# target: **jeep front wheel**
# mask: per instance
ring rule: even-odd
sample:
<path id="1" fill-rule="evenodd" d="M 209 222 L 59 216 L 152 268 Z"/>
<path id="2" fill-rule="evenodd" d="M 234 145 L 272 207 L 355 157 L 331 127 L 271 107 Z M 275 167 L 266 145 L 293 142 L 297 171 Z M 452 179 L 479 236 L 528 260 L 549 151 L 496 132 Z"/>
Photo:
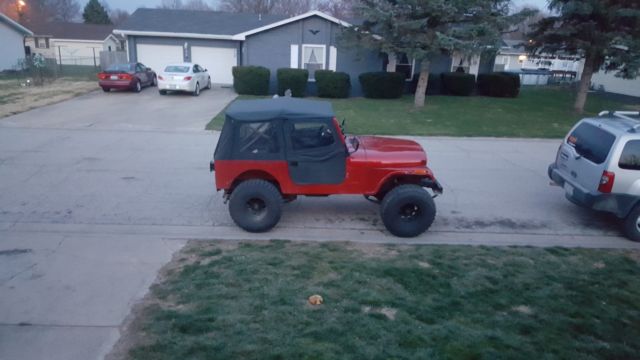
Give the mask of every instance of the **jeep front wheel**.
<path id="1" fill-rule="evenodd" d="M 283 201 L 281 194 L 273 184 L 263 180 L 249 180 L 241 183 L 234 189 L 230 197 L 229 208 L 230 214 L 235 223 L 244 230 L 251 232 L 264 232 L 273 228 L 278 222 L 281 216 L 281 209 Z"/>
<path id="2" fill-rule="evenodd" d="M 435 204 L 430 194 L 420 186 L 407 184 L 398 186 L 387 193 L 383 199 L 381 205 L 381 217 L 384 224 L 388 231 L 394 235 L 400 237 L 414 237 L 421 234 L 429 228 L 434 220 L 436 211 Z"/>

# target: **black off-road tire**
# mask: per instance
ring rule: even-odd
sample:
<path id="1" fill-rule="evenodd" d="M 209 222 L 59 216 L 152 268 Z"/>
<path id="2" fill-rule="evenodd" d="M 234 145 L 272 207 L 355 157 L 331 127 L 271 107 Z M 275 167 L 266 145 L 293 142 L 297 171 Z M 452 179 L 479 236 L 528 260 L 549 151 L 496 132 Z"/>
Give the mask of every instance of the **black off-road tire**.
<path id="1" fill-rule="evenodd" d="M 632 210 L 623 221 L 622 226 L 623 231 L 626 237 L 631 240 L 636 242 L 640 242 L 640 204 L 637 204 Z"/>
<path id="2" fill-rule="evenodd" d="M 103 92 L 110 92 L 111 89 L 107 87 L 102 87 Z"/>
<path id="3" fill-rule="evenodd" d="M 241 183 L 234 189 L 231 195 L 229 205 L 229 211 L 232 218 L 237 225 L 243 229 L 250 232 L 264 232 L 273 228 L 279 221 L 281 216 L 283 199 L 281 194 L 277 188 L 269 181 L 257 180 L 248 180 Z"/>
<path id="4" fill-rule="evenodd" d="M 435 219 L 436 209 L 433 199 L 427 191 L 418 185 L 407 184 L 397 186 L 387 193 L 382 201 L 380 210 L 383 223 L 389 232 L 398 237 L 415 237 L 426 231 L 431 225 Z"/>

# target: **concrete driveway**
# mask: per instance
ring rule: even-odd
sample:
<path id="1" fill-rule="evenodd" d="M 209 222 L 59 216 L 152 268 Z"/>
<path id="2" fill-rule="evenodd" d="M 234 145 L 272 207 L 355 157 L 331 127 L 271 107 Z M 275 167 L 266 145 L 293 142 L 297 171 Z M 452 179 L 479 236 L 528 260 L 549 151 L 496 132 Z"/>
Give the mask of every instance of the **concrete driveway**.
<path id="1" fill-rule="evenodd" d="M 139 94 L 128 91 L 112 91 L 106 94 L 100 90 L 60 103 L 36 109 L 0 120 L 2 126 L 29 127 L 35 128 L 96 129 L 157 130 L 203 130 L 206 124 L 230 102 L 237 96 L 231 89 L 216 87 L 210 90 L 203 90 L 198 97 L 183 93 L 174 93 L 162 96 L 158 92 L 156 87 L 149 87 L 143 89 Z"/>
<path id="2" fill-rule="evenodd" d="M 290 239 L 320 241 L 343 240 L 398 243 L 569 246 L 640 248 L 639 244 L 621 238 L 615 220 L 577 208 L 564 199 L 562 189 L 549 186 L 545 168 L 555 155 L 557 140 L 416 138 L 428 152 L 431 166 L 445 187 L 444 195 L 436 199 L 438 214 L 431 230 L 418 238 L 401 240 L 388 235 L 379 220 L 378 207 L 359 196 L 301 199 L 285 206 L 282 222 L 270 233 L 256 235 L 243 232 L 234 225 L 207 169 L 216 140 L 216 134 L 199 130 L 233 95 L 227 90 L 205 93 L 200 97 L 159 97 L 152 89 L 139 94 L 108 94 L 98 93 L 0 120 L 0 359 L 101 359 L 115 342 L 131 305 L 146 292 L 157 271 L 189 239 Z M 128 122 L 112 114 L 114 107 L 132 108 Z M 202 110 L 183 117 L 185 104 L 202 106 Z M 93 125 L 84 122 L 89 116 Z"/>

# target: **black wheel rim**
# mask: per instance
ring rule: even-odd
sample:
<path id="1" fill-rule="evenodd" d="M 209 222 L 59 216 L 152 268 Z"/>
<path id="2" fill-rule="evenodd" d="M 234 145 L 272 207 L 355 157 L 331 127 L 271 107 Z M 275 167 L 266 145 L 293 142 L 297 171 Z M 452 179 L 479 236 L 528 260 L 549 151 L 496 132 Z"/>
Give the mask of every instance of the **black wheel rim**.
<path id="1" fill-rule="evenodd" d="M 410 203 L 406 203 L 399 208 L 399 215 L 401 219 L 405 221 L 410 222 L 414 221 L 419 218 L 422 212 L 421 208 L 418 204 Z"/>
<path id="2" fill-rule="evenodd" d="M 247 214 L 251 216 L 254 220 L 258 220 L 262 218 L 266 215 L 267 209 L 266 211 L 267 206 L 265 201 L 260 198 L 250 198 L 245 202 L 245 206 Z"/>

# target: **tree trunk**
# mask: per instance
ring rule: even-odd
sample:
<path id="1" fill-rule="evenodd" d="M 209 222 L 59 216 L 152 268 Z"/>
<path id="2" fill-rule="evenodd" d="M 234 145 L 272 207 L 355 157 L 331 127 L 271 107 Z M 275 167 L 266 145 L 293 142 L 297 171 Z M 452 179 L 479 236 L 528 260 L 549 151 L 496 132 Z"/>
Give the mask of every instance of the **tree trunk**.
<path id="1" fill-rule="evenodd" d="M 424 58 L 421 62 L 419 79 L 417 85 L 415 92 L 414 99 L 414 106 L 417 108 L 424 107 L 425 103 L 425 99 L 428 81 L 429 75 L 430 61 Z"/>
<path id="2" fill-rule="evenodd" d="M 587 99 L 588 91 L 590 86 L 591 80 L 594 71 L 595 57 L 590 51 L 586 53 L 584 66 L 577 94 L 574 105 L 574 111 L 579 114 L 583 113 L 585 104 Z"/>

